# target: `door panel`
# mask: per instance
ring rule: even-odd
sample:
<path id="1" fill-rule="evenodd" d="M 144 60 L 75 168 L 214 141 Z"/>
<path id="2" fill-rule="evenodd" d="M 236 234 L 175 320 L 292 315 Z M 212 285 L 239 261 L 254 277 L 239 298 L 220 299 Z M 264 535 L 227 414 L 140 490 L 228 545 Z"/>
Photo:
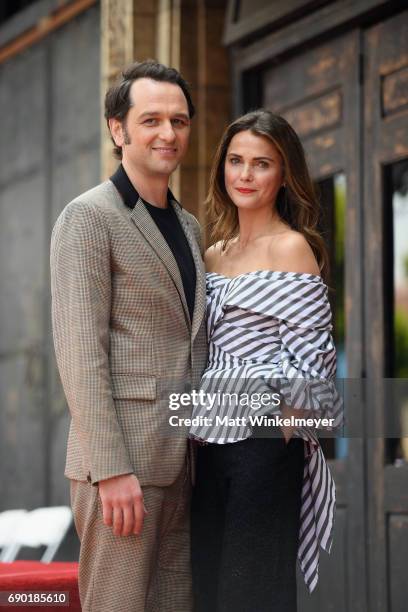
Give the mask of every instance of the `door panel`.
<path id="1" fill-rule="evenodd" d="M 263 73 L 263 96 L 262 105 L 285 117 L 293 126 L 302 140 L 314 180 L 320 185 L 325 220 L 323 230 L 328 244 L 332 262 L 330 285 L 336 291 L 331 293 L 339 362 L 338 375 L 359 380 L 363 374 L 362 274 L 355 262 L 361 260 L 361 226 L 360 143 L 359 132 L 361 128 L 360 81 L 360 32 L 354 31 L 283 62 L 277 62 Z M 331 556 L 321 553 L 319 586 L 310 597 L 298 573 L 299 607 L 300 612 L 316 611 L 351 612 L 366 611 L 365 602 L 366 566 L 365 562 L 364 485 L 364 446 L 363 433 L 364 406 L 361 400 L 354 403 L 352 411 L 348 403 L 346 416 L 350 429 L 358 434 L 353 439 L 336 441 L 322 440 L 322 445 L 336 481 L 337 495 L 337 511 L 334 539 Z"/>
<path id="2" fill-rule="evenodd" d="M 406 11 L 366 31 L 364 39 L 364 49 L 366 60 L 365 91 L 365 140 L 364 144 L 365 192 L 364 204 L 366 236 L 364 244 L 365 282 L 365 316 L 367 344 L 367 404 L 370 408 L 369 417 L 373 432 L 367 445 L 368 541 L 368 554 L 370 585 L 369 594 L 369 610 L 375 612 L 395 612 L 406 608 L 408 589 L 401 562 L 406 552 L 408 537 L 408 454 L 405 441 L 384 437 L 391 421 L 398 423 L 403 416 L 391 400 L 386 378 L 406 376 L 408 365 L 408 340 L 408 269 L 403 267 L 404 257 L 408 257 L 408 35 L 408 12 Z"/>

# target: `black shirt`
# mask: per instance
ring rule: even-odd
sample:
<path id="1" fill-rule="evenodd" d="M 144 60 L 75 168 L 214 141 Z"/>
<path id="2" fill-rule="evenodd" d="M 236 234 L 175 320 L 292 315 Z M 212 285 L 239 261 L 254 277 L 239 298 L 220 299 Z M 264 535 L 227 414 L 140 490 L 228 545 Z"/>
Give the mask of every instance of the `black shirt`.
<path id="1" fill-rule="evenodd" d="M 169 203 L 165 209 L 155 206 L 147 202 L 142 199 L 145 206 L 170 248 L 177 263 L 180 272 L 191 321 L 193 317 L 195 299 L 196 277 L 196 270 L 190 247 L 173 206 Z M 121 163 L 116 172 L 110 179 L 118 190 L 121 195 L 125 205 L 133 209 L 139 197 L 139 195 L 127 175 Z M 168 190 L 168 199 L 175 199 L 170 190 Z"/>

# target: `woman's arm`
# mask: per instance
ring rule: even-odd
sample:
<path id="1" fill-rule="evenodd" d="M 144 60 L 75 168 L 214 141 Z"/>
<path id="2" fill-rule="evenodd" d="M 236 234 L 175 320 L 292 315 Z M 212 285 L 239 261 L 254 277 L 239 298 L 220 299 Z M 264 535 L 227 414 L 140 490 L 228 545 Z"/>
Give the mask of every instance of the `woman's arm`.
<path id="1" fill-rule="evenodd" d="M 268 246 L 268 256 L 270 268 L 290 272 L 307 273 L 316 275 L 320 275 L 320 271 L 314 254 L 310 246 L 304 236 L 300 232 L 293 231 L 287 232 L 281 236 L 278 242 L 272 238 Z M 281 412 L 282 418 L 291 418 L 289 417 L 303 418 L 307 416 L 307 410 L 295 409 L 283 405 Z M 294 426 L 281 426 L 282 431 L 287 444 L 290 440 L 296 427 Z"/>

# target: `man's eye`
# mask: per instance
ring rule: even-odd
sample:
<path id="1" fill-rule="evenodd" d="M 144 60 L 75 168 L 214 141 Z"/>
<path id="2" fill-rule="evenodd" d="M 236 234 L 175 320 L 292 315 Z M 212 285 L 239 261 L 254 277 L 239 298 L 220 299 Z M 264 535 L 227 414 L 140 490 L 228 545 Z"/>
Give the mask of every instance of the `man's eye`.
<path id="1" fill-rule="evenodd" d="M 149 118 L 144 121 L 144 124 L 150 125 L 154 125 L 156 121 L 156 119 L 154 118 Z"/>
<path id="2" fill-rule="evenodd" d="M 188 125 L 188 122 L 185 120 L 178 118 L 172 120 L 172 124 L 178 127 L 183 127 Z"/>

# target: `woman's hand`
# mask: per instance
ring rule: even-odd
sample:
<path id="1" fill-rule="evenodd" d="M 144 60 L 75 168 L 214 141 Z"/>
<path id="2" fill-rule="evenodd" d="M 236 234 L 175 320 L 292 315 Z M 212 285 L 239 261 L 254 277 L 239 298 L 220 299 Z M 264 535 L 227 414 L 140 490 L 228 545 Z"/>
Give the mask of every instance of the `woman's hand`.
<path id="1" fill-rule="evenodd" d="M 302 409 L 301 410 L 297 409 L 290 408 L 284 405 L 281 411 L 281 418 L 288 418 L 292 417 L 299 418 L 305 418 L 307 411 Z M 286 444 L 288 444 L 292 436 L 296 426 L 292 425 L 282 425 L 281 428 Z"/>

